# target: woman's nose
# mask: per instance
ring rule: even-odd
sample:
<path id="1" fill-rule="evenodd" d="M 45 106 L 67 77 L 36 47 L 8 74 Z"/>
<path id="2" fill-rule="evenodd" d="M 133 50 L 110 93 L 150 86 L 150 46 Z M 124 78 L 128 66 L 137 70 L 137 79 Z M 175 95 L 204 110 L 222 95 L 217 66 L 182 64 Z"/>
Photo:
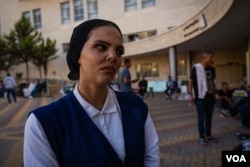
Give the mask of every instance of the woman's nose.
<path id="1" fill-rule="evenodd" d="M 116 52 L 111 50 L 108 54 L 107 59 L 107 60 L 111 62 L 115 61 L 115 60 L 117 56 L 116 57 Z"/>

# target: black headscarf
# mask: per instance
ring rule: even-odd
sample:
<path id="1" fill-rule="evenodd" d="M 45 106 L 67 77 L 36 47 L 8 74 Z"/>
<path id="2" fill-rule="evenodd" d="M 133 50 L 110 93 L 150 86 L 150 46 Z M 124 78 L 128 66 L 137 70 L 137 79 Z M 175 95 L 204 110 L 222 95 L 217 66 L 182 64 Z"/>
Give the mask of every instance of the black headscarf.
<path id="1" fill-rule="evenodd" d="M 79 70 L 80 66 L 79 66 L 78 62 L 81 52 L 82 49 L 84 45 L 87 40 L 89 32 L 96 26 L 100 24 L 101 25 L 113 25 L 120 33 L 122 37 L 122 34 L 119 28 L 116 24 L 112 22 L 107 20 L 97 19 L 93 19 L 84 22 L 74 28 L 70 41 L 69 48 L 67 55 L 67 63 L 70 71 L 68 75 L 68 78 L 72 80 L 78 80 L 79 78 Z"/>

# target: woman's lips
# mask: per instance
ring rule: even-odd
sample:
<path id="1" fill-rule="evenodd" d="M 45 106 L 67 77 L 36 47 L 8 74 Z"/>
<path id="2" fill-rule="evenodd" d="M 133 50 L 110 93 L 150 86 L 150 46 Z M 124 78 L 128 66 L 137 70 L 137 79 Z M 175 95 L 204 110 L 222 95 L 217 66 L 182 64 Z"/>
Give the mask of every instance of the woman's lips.
<path id="1" fill-rule="evenodd" d="M 107 73 L 114 73 L 115 72 L 115 68 L 112 66 L 107 66 L 100 69 Z"/>

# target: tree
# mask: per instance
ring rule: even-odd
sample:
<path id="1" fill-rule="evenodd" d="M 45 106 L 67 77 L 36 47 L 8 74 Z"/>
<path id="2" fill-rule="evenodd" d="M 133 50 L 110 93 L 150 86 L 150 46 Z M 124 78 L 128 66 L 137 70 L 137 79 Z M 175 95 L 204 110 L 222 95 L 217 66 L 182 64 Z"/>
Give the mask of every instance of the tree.
<path id="1" fill-rule="evenodd" d="M 47 78 L 48 66 L 49 61 L 53 60 L 59 57 L 59 56 L 55 55 L 56 51 L 57 52 L 56 46 L 55 48 L 56 43 L 55 39 L 53 42 L 50 38 L 48 38 L 45 40 L 43 39 L 41 43 L 37 46 L 36 52 L 33 57 L 32 60 L 33 64 L 38 67 L 40 79 L 42 78 L 41 67 L 43 67 L 43 71 L 44 71 L 45 78 Z"/>
<path id="2" fill-rule="evenodd" d="M 26 67 L 26 74 L 28 82 L 29 80 L 29 62 L 32 58 L 36 50 L 37 46 L 42 40 L 42 38 L 41 33 L 31 26 L 30 22 L 24 17 L 23 17 L 17 21 L 14 26 L 14 29 L 10 31 L 9 35 L 5 35 L 5 37 L 7 41 L 7 51 L 11 57 L 14 57 L 24 63 L 25 63 Z"/>
<path id="3" fill-rule="evenodd" d="M 2 71 L 3 70 L 7 72 L 8 72 L 11 67 L 15 64 L 17 64 L 17 60 L 16 62 L 15 59 L 8 54 L 7 49 L 7 43 L 5 39 L 1 36 L 0 37 L 0 72 Z M 1 76 L 1 72 L 0 74 L 0 78 Z"/>

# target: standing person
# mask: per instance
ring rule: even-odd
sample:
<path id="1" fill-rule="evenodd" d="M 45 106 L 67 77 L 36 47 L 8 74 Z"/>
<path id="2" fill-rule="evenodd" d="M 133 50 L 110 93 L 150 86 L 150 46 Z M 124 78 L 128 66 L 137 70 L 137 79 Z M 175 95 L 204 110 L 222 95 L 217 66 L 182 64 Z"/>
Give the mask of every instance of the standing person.
<path id="1" fill-rule="evenodd" d="M 9 74 L 11 73 L 7 73 L 7 74 L 3 81 L 4 87 L 7 93 L 7 95 L 8 103 L 11 104 L 11 99 L 10 95 L 12 96 L 15 103 L 17 102 L 16 98 L 16 94 L 15 90 L 16 82 L 14 78 Z"/>
<path id="2" fill-rule="evenodd" d="M 129 69 L 131 67 L 132 63 L 131 64 L 131 59 L 127 58 L 125 58 L 124 61 L 124 66 L 120 71 L 119 79 L 120 89 L 121 92 L 133 92 L 131 85 L 133 83 L 135 83 L 139 81 L 139 79 L 133 79 L 132 81 L 131 76 Z"/>
<path id="3" fill-rule="evenodd" d="M 57 101 L 50 104 L 31 111 L 25 126 L 24 141 L 24 166 L 28 167 L 39 166 L 51 166 L 55 167 L 60 166 L 125 167 L 156 167 L 160 166 L 159 161 L 159 156 L 158 137 L 146 105 L 141 98 L 132 93 L 117 92 L 112 90 L 109 85 L 114 78 L 120 67 L 124 50 L 122 34 L 118 26 L 114 23 L 110 21 L 98 19 L 93 19 L 82 23 L 75 28 L 71 37 L 69 48 L 67 56 L 67 61 L 70 72 L 68 76 L 71 80 L 78 80 L 74 90 Z"/>
<path id="4" fill-rule="evenodd" d="M 147 92 L 148 82 L 145 78 L 145 76 L 143 76 L 141 80 L 140 80 L 138 84 L 139 90 L 139 95 L 143 98 L 146 92 Z"/>
<path id="5" fill-rule="evenodd" d="M 171 76 L 168 76 L 168 81 L 166 83 L 166 88 L 165 92 L 167 100 L 168 99 L 172 99 L 172 95 L 177 86 L 177 85 L 176 81 L 172 80 Z"/>
<path id="6" fill-rule="evenodd" d="M 214 92 L 215 86 L 214 82 L 215 76 L 215 72 L 214 68 L 210 65 L 213 62 L 214 54 L 212 51 L 205 51 L 202 55 L 202 59 L 201 63 L 197 63 L 192 67 L 190 79 L 189 83 L 190 103 L 190 105 L 193 101 L 196 106 L 198 119 L 199 143 L 203 146 L 207 146 L 209 144 L 206 142 L 210 141 L 214 142 L 218 142 L 218 140 L 212 136 L 211 132 L 212 122 L 212 118 L 215 102 Z"/>

